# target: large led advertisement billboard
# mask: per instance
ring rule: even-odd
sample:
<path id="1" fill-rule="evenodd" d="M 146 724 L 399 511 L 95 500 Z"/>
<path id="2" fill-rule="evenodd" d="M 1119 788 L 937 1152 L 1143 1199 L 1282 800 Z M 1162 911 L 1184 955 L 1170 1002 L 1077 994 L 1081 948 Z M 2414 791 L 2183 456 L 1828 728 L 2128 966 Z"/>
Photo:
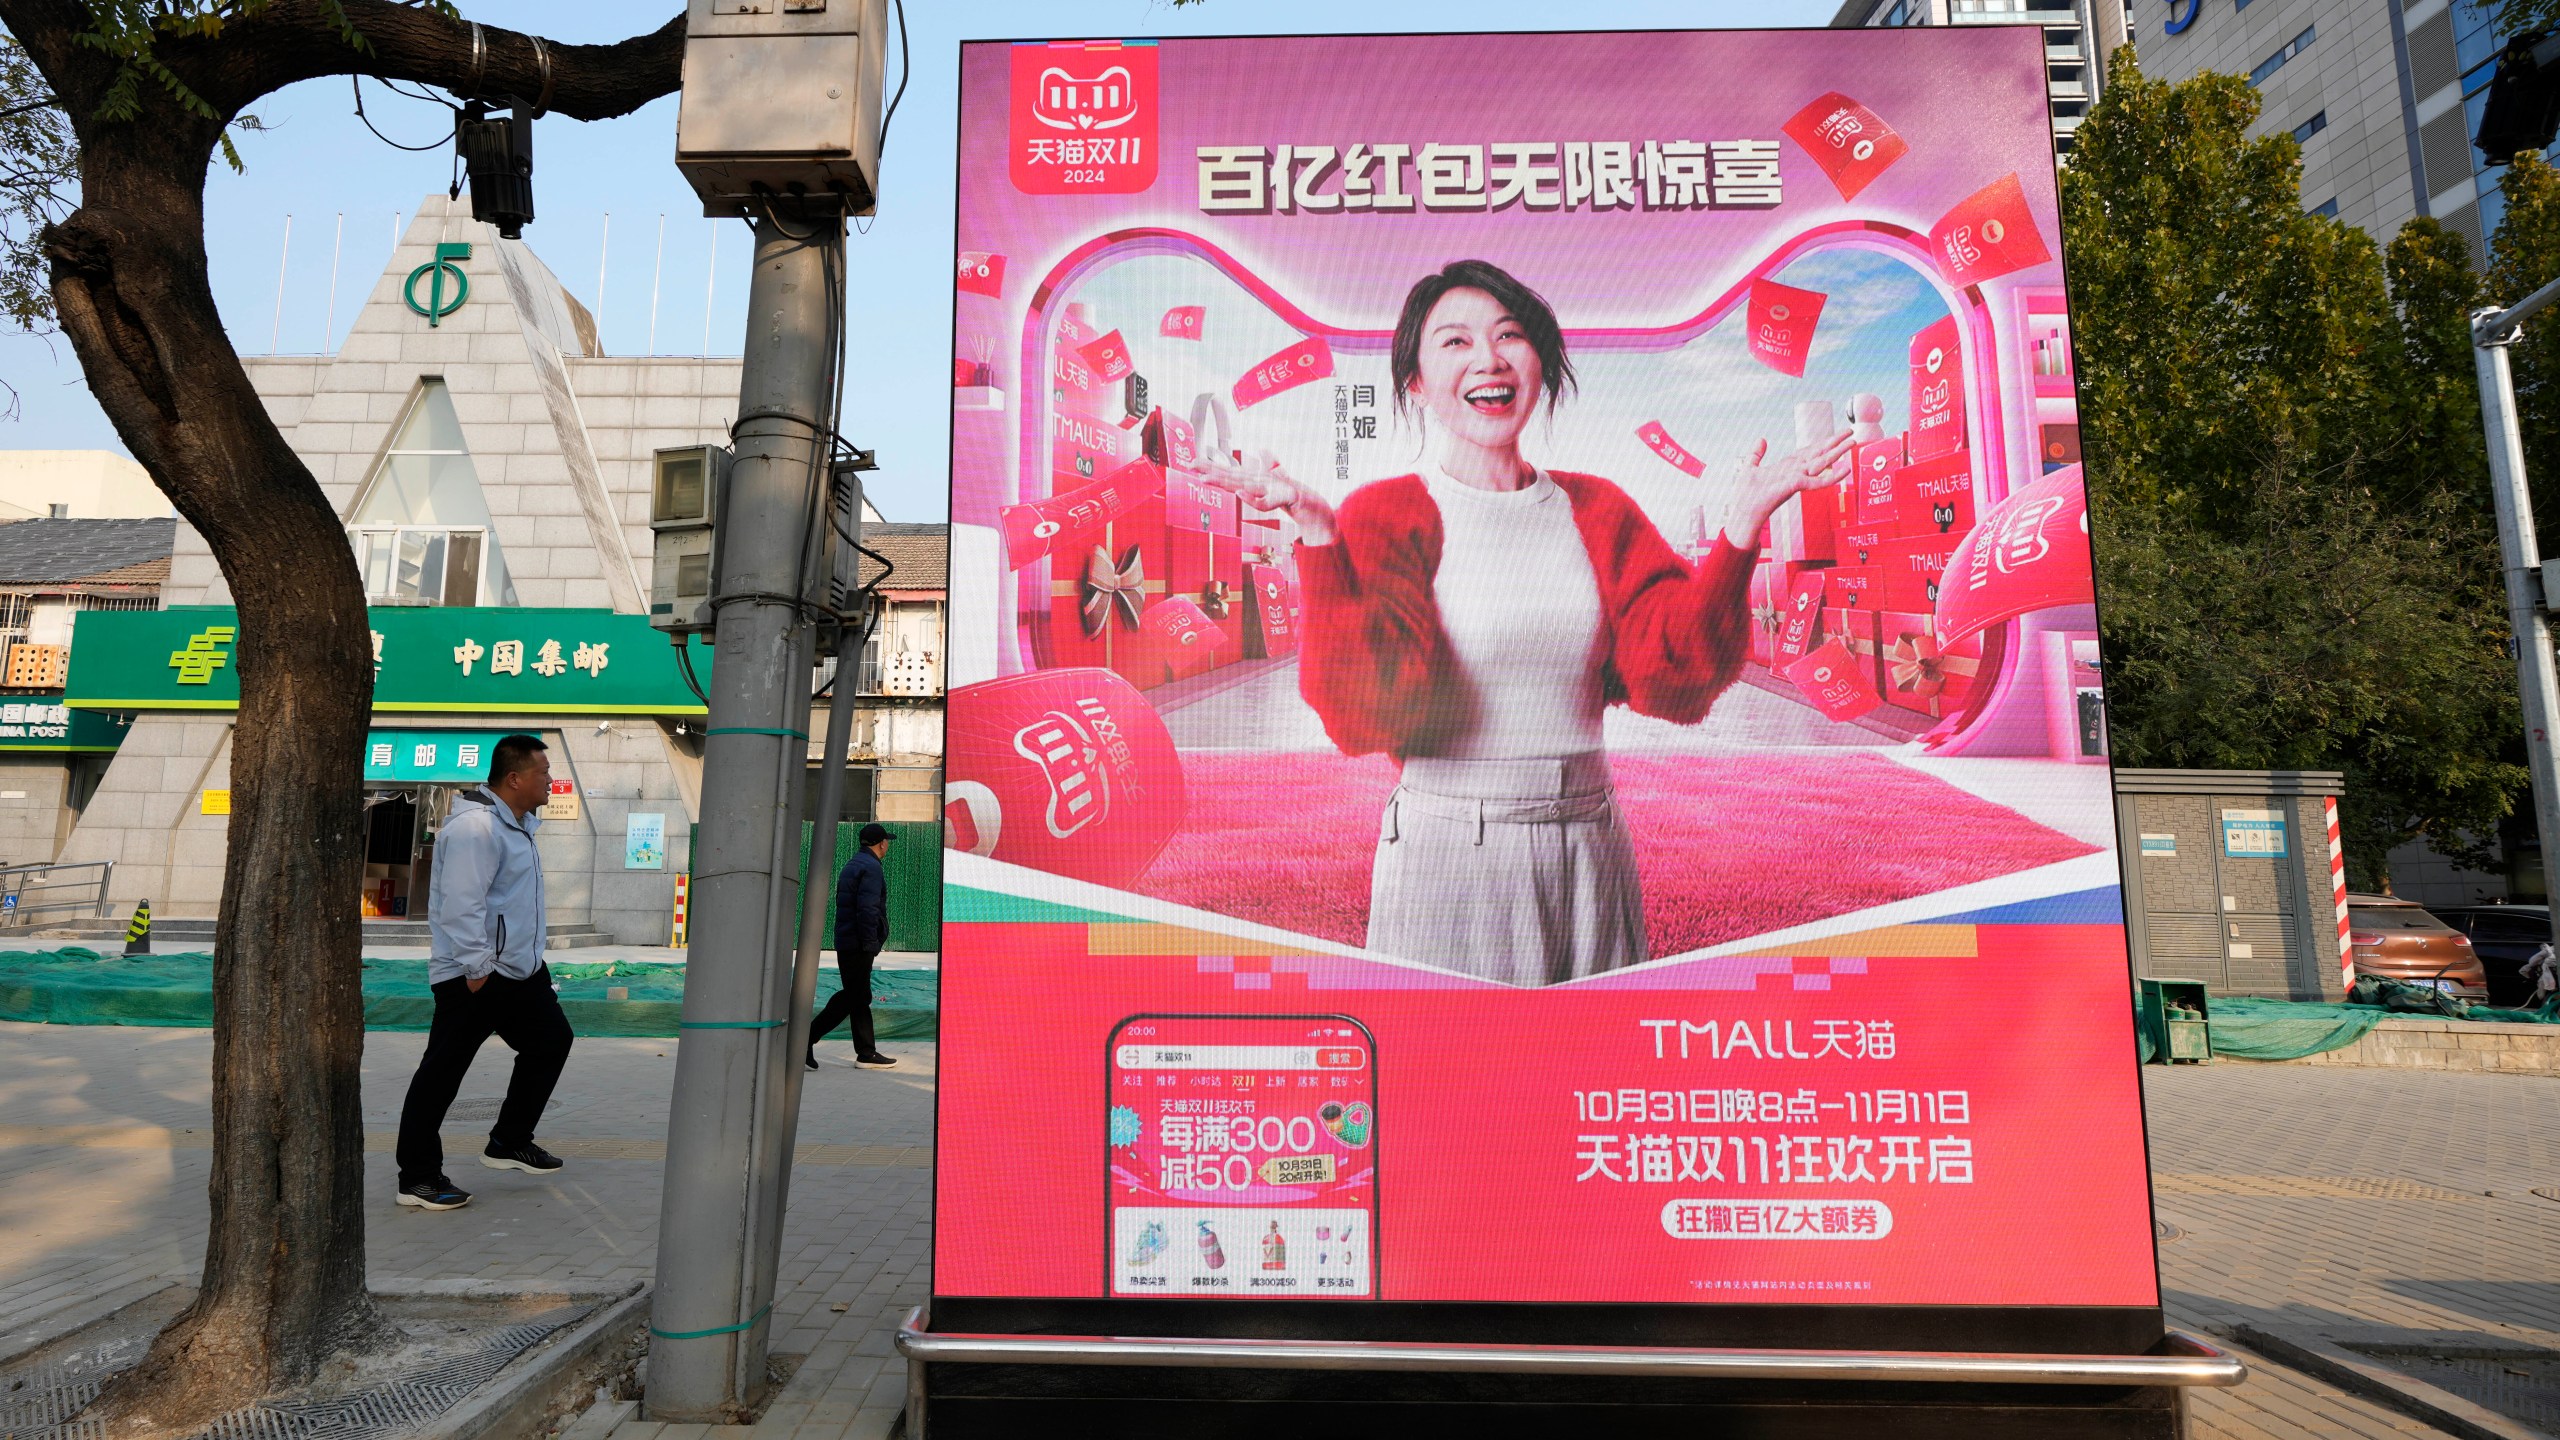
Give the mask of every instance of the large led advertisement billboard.
<path id="1" fill-rule="evenodd" d="M 2156 1308 L 2156 1291 L 2041 31 L 2026 26 L 1933 32 L 1695 32 L 978 43 L 963 48 L 953 388 L 955 562 L 934 1263 L 936 1302 L 1109 1301 L 1137 1328 L 1161 1302 L 1295 1302 L 1312 1319 L 1387 1302 Z"/>

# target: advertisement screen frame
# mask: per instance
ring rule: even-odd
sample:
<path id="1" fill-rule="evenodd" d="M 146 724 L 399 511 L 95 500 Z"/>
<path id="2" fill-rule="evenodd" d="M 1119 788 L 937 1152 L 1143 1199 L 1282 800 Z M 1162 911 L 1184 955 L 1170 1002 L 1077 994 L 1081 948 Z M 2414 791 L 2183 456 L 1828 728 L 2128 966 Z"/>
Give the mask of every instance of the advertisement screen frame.
<path id="1" fill-rule="evenodd" d="M 1102 1296 L 997 1296 L 935 1293 L 928 1311 L 933 1331 L 962 1333 L 1464 1342 L 1509 1344 L 1858 1349 L 2130 1355 L 2154 1351 L 2166 1335 L 2162 1305 L 1960 1305 L 1829 1303 L 1462 1301 L 1141 1297 L 1111 1297 L 1107 1279 Z M 1043 316 L 1099 265 L 1137 253 L 1193 255 L 1249 289 L 1260 282 L 1211 237 L 1170 224 L 1110 228 L 1054 264 L 1016 278 L 1034 296 L 1017 358 L 1025 393 L 1049 372 L 1055 337 Z M 1800 254 L 1839 243 L 1888 252 L 1927 271 L 1928 235 L 1905 227 L 1870 221 L 1821 223 L 1792 234 L 1688 322 L 1643 329 L 1567 331 L 1578 343 L 1629 349 L 1671 348 L 1743 305 L 1754 276 L 1775 274 Z M 2015 377 L 1997 374 L 2002 359 L 1989 339 L 1992 302 L 1977 288 L 1952 289 L 1932 276 L 1966 336 L 1966 379 L 1986 395 L 2015 391 Z M 1334 325 L 1261 286 L 1275 313 L 1348 353 L 1384 353 L 1391 334 Z M 1969 438 L 1988 465 L 1989 499 L 1994 503 L 2021 483 L 2006 471 L 2010 445 L 1990 442 L 2007 417 L 1987 404 L 1967 411 Z M 1015 463 L 1030 471 L 1045 437 L 1046 408 L 1029 404 L 1009 418 L 1023 447 Z M 1432 31 L 1348 35 L 1246 34 L 1181 38 L 1219 41 L 1442 38 Z M 1909 44 L 1912 31 L 1824 31 L 1823 44 Z M 2019 682 L 2024 646 L 2008 646 L 1988 682 L 1995 694 Z M 1693 28 L 1663 27 L 1565 32 L 1592 36 L 1695 35 Z M 1352 1018 L 1314 998 L 1319 1009 L 1252 1016 L 1256 1019 Z M 2146 1113 L 2136 1129 L 2146 1159 L 2142 1213 L 2152 1225 Z M 1014 607 L 1014 576 L 999 568 L 1000 614 L 1009 623 Z M 970 51 L 1043 43 L 1036 39 L 963 41 L 963 69 Z M 1128 1018 L 1233 1018 L 1210 1013 L 1140 1008 Z M 1377 1090 L 1390 1086 L 1386 1058 L 1371 1033 L 1371 1062 Z M 1003 124 L 964 112 L 954 126 L 964 168 L 970 122 Z M 954 250 L 968 243 L 966 202 L 955 206 Z M 941 1155 L 946 1098 L 936 1087 L 936 1153 Z M 1704 32 L 1737 37 L 1808 33 L 1762 29 Z M 954 921 L 945 908 L 943 952 L 948 965 Z M 2143 1236 L 2157 1281 L 2156 1232 Z M 2129 1048 L 2122 1062 L 2139 1081 L 2138 1059 Z M 2115 854 L 2118 886 L 2131 859 Z M 963 341 L 956 306 L 951 343 Z M 1485 32 L 1487 36 L 1534 36 L 1544 32 Z M 2125 1014 L 2131 1015 L 2129 952 Z M 2055 163 L 2048 123 L 2046 164 Z M 961 417 L 952 416 L 956 453 Z"/>

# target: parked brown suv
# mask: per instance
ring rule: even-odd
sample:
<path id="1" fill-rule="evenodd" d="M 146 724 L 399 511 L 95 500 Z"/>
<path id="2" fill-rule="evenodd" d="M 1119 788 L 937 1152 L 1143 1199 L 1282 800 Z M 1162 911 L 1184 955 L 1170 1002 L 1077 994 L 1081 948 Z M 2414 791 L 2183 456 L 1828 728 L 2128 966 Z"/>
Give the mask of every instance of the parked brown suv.
<path id="1" fill-rule="evenodd" d="M 2356 973 L 2436 987 L 2465 1002 L 2485 1002 L 2489 994 L 2485 970 L 2468 937 L 2416 904 L 2387 896 L 2349 894 L 2350 954 Z"/>

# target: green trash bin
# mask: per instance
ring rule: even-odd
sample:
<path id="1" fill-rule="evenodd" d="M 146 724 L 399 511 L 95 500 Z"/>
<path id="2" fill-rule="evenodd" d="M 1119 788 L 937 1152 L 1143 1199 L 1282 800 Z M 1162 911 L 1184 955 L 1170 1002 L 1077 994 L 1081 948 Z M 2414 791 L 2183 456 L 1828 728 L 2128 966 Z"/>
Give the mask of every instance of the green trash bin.
<path id="1" fill-rule="evenodd" d="M 2211 1060 L 2206 984 L 2200 981 L 2144 978 L 2138 981 L 2138 1022 L 2151 1042 L 2153 1063 L 2200 1063 Z"/>

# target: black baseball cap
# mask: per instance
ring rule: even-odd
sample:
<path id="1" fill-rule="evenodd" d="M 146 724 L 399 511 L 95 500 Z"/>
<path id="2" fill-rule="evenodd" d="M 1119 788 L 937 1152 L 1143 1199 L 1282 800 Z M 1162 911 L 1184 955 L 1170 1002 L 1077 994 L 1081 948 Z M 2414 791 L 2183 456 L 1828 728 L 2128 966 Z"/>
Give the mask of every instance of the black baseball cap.
<path id="1" fill-rule="evenodd" d="M 884 826 L 875 822 L 865 824 L 858 834 L 858 844 L 865 847 L 884 841 L 893 840 L 895 835 Z"/>

